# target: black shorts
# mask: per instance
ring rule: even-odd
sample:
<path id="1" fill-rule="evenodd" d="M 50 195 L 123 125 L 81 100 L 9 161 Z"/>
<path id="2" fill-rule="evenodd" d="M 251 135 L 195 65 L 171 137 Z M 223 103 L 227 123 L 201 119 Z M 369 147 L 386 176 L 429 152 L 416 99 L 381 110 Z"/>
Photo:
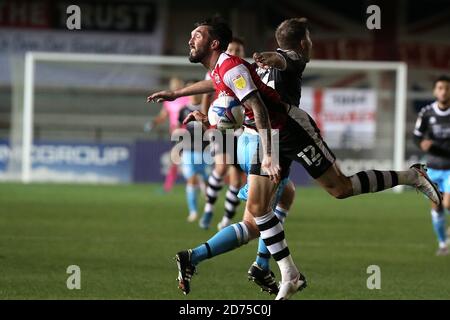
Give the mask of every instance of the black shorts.
<path id="1" fill-rule="evenodd" d="M 288 177 L 292 161 L 299 162 L 307 171 L 312 178 L 316 179 L 323 175 L 335 162 L 336 157 L 323 140 L 320 131 L 315 122 L 306 112 L 297 107 L 292 107 L 289 111 L 286 123 L 284 127 L 278 131 L 278 137 L 272 140 L 278 140 L 278 144 L 275 142 L 272 158 L 278 157 L 281 170 L 281 179 Z M 250 170 L 250 174 L 265 175 L 261 170 L 260 154 L 259 150 L 255 154 Z"/>
<path id="2" fill-rule="evenodd" d="M 227 134 L 223 133 L 221 134 L 222 138 L 222 143 L 218 143 L 218 142 L 213 140 L 211 141 L 213 153 L 212 151 L 213 156 L 224 154 L 226 154 L 228 159 L 228 164 L 232 165 L 238 169 L 239 171 L 243 171 L 241 167 L 238 162 L 237 152 L 238 140 L 239 136 L 241 132 L 238 132 L 234 134 Z"/>

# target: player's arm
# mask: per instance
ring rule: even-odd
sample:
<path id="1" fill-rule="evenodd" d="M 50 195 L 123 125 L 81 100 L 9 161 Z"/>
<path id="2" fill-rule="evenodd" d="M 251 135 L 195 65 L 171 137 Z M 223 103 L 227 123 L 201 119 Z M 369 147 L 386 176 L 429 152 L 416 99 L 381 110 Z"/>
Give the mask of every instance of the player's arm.
<path id="1" fill-rule="evenodd" d="M 223 76 L 223 82 L 247 108 L 252 110 L 255 118 L 255 123 L 260 135 L 263 152 L 263 157 L 261 166 L 273 181 L 279 182 L 280 174 L 280 169 L 278 165 L 275 165 L 272 159 L 271 127 L 267 108 L 261 98 L 257 88 L 251 76 L 250 70 L 243 64 L 239 64 L 227 70 Z"/>
<path id="2" fill-rule="evenodd" d="M 271 126 L 267 109 L 262 100 L 258 91 L 253 91 L 245 97 L 242 101 L 245 107 L 252 110 L 254 115 L 255 124 L 260 134 L 262 144 L 265 155 L 270 156 L 272 155 L 271 144 L 271 133 L 270 135 Z"/>
<path id="3" fill-rule="evenodd" d="M 257 127 L 263 149 L 263 160 L 261 164 L 262 168 L 267 171 L 268 175 L 274 182 L 278 183 L 280 179 L 280 167 L 274 164 L 272 157 L 272 145 L 271 126 L 268 112 L 267 108 L 262 100 L 260 95 L 258 91 L 253 91 L 246 96 L 242 101 L 245 106 L 253 111 L 256 127 Z"/>
<path id="4" fill-rule="evenodd" d="M 427 138 L 427 133 L 429 129 L 428 126 L 428 118 L 423 109 L 422 111 L 420 111 L 416 121 L 415 126 L 413 133 L 413 139 L 415 144 L 424 152 L 430 152 L 430 150 L 433 144 L 432 140 Z"/>
<path id="5" fill-rule="evenodd" d="M 258 53 L 260 52 L 256 52 L 253 54 L 253 58 L 259 67 L 266 68 L 275 68 L 281 70 L 285 70 L 287 66 L 287 64 L 286 60 L 280 53 L 274 52 L 266 52 Z"/>
<path id="6" fill-rule="evenodd" d="M 153 102 L 172 101 L 180 97 L 201 94 L 214 92 L 215 90 L 212 80 L 203 80 L 193 84 L 175 91 L 167 90 L 162 91 L 158 92 L 152 94 L 147 97 L 147 102 Z"/>
<path id="7" fill-rule="evenodd" d="M 415 127 L 413 133 L 413 140 L 416 145 L 424 152 L 428 152 L 429 149 L 432 143 L 431 139 L 426 139 L 426 135 L 428 130 L 428 121 L 427 119 L 424 111 L 420 111 L 419 114 L 415 124 Z"/>
<path id="8" fill-rule="evenodd" d="M 270 156 L 272 155 L 271 144 L 271 136 L 270 132 L 271 126 L 267 109 L 262 100 L 258 91 L 254 91 L 250 93 L 241 101 L 245 107 L 252 110 L 254 115 L 255 123 L 258 130 L 260 132 L 261 140 L 264 152 L 265 155 Z"/>

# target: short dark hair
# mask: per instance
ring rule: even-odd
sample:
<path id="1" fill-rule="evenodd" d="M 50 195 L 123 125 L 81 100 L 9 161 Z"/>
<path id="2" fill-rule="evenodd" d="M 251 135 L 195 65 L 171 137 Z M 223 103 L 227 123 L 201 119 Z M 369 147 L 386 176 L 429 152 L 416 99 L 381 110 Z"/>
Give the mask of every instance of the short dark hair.
<path id="1" fill-rule="evenodd" d="M 245 46 L 245 44 L 242 38 L 237 37 L 233 37 L 231 41 L 229 42 L 233 42 L 238 44 L 242 46 Z"/>
<path id="2" fill-rule="evenodd" d="M 283 21 L 277 28 L 275 34 L 276 39 L 279 46 L 283 49 L 296 49 L 299 45 L 300 40 L 305 39 L 308 28 L 307 22 L 308 22 L 306 18 L 292 18 Z"/>
<path id="3" fill-rule="evenodd" d="M 440 76 L 434 80 L 433 84 L 433 88 L 435 88 L 437 83 L 442 81 L 443 82 L 449 82 L 450 84 L 450 77 L 445 75 L 442 75 Z"/>
<path id="4" fill-rule="evenodd" d="M 232 32 L 229 26 L 225 20 L 221 17 L 217 15 L 213 17 L 201 22 L 196 23 L 194 27 L 204 26 L 208 26 L 210 36 L 215 40 L 219 40 L 219 48 L 224 52 L 233 38 Z"/>

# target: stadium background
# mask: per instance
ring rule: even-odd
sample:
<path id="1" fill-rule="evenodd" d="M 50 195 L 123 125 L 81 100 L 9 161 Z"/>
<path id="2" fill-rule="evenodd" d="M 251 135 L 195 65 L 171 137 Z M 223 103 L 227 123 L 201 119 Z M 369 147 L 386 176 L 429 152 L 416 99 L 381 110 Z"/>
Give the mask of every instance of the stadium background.
<path id="1" fill-rule="evenodd" d="M 40 184 L 28 186 L 6 182 L 14 178 L 10 174 L 11 144 L 16 114 L 21 105 L 23 62 L 25 51 L 38 51 L 177 56 L 187 56 L 187 41 L 194 22 L 219 12 L 228 19 L 235 34 L 245 40 L 247 57 L 253 52 L 275 48 L 273 33 L 277 24 L 287 17 L 307 16 L 311 26 L 314 59 L 365 61 L 402 61 L 408 64 L 407 124 L 406 162 L 423 157 L 410 138 L 418 109 L 432 100 L 431 89 L 434 77 L 450 71 L 450 1 L 430 0 L 425 4 L 414 1 L 355 1 L 304 0 L 217 2 L 212 5 L 210 1 L 42 1 L 2 0 L 0 4 L 0 182 L 0 206 L 3 243 L 1 256 L 5 269 L 0 297 L 169 298 L 178 296 L 164 280 L 174 278 L 168 257 L 186 243 L 177 236 L 184 232 L 190 244 L 205 240 L 205 234 L 193 227 L 186 230 L 184 219 L 185 209 L 182 185 L 176 187 L 169 199 L 160 193 L 160 184 L 169 165 L 168 152 L 170 147 L 168 125 L 146 133 L 143 128 L 160 110 L 160 104 L 147 105 L 144 100 L 149 93 L 167 87 L 170 77 L 178 76 L 186 80 L 203 77 L 205 71 L 199 66 L 192 68 L 169 66 L 145 70 L 117 65 L 99 67 L 43 63 L 37 70 L 34 129 L 33 171 L 35 181 L 86 182 L 125 182 L 118 186 Z M 334 202 L 315 189 L 300 190 L 295 208 L 304 213 L 301 220 L 292 219 L 291 230 L 302 230 L 293 243 L 306 243 L 303 253 L 311 258 L 309 269 L 316 270 L 317 288 L 308 298 L 390 298 L 401 297 L 448 298 L 450 294 L 443 281 L 438 281 L 449 260 L 429 264 L 428 260 L 433 253 L 434 243 L 428 217 L 428 204 L 410 192 L 400 195 L 385 193 L 382 204 L 370 195 L 341 206 L 339 211 L 348 213 L 340 220 L 336 220 Z M 341 159 L 363 159 L 363 163 L 348 165 L 352 171 L 358 166 L 373 166 L 392 154 L 394 73 L 386 72 L 371 76 L 364 72 L 317 74 L 307 72 L 304 77 L 305 99 L 320 123 L 320 108 L 316 111 L 317 88 L 363 90 L 349 93 L 350 100 L 361 98 L 358 111 L 366 109 L 370 129 L 367 140 L 336 139 L 333 145 Z M 55 284 L 42 291 L 40 285 L 64 280 L 66 275 L 50 266 L 55 262 L 60 269 L 77 259 L 86 265 L 93 265 L 99 273 L 98 282 L 82 295 L 76 296 Z M 373 296 L 366 288 L 356 290 L 352 286 L 364 283 L 365 272 L 359 265 L 367 265 L 377 258 L 391 268 L 387 293 Z M 241 286 L 230 283 L 218 294 L 210 287 L 194 298 L 255 298 L 254 289 L 245 283 Z M 224 258 L 214 265 L 217 270 L 242 279 L 252 248 L 235 256 L 236 267 L 230 270 L 221 265 Z M 82 30 L 67 31 L 65 10 L 70 3 L 81 6 Z M 381 8 L 382 30 L 366 29 L 367 5 L 378 4 Z M 322 265 L 329 258 L 343 273 L 351 280 L 341 293 L 338 280 Z M 427 268 L 431 273 L 420 281 L 424 291 L 414 295 L 410 281 Z M 117 274 L 107 270 L 112 258 L 117 272 L 133 270 L 136 275 L 119 276 L 118 284 L 109 286 Z M 300 185 L 312 184 L 300 167 L 295 166 L 294 181 Z M 155 286 L 154 280 L 138 278 L 150 270 L 162 273 Z M 59 157 L 54 150 L 61 146 L 71 151 L 73 158 Z M 173 236 L 172 242 L 162 240 L 164 233 L 151 234 L 152 230 L 161 228 Z M 385 96 L 372 97 L 374 87 L 392 91 Z M 208 285 L 214 278 L 205 274 L 199 285 Z M 342 256 L 335 253 L 343 247 L 352 249 Z M 147 265 L 155 256 L 163 259 L 155 264 Z M 358 214 L 359 207 L 365 207 L 364 219 Z M 353 121 L 353 125 L 367 128 L 367 124 Z M 345 223 L 352 221 L 359 223 L 360 229 Z M 350 242 L 364 239 L 359 248 Z M 328 221 L 322 226 L 315 214 Z M 132 182 L 153 183 L 128 186 Z M 67 241 L 75 241 L 66 252 Z M 320 231 L 321 241 L 312 237 Z M 149 241 L 158 248 L 149 250 Z M 125 247 L 128 253 L 115 254 Z M 136 236 L 150 231 L 151 236 Z M 403 213 L 392 218 L 393 211 Z M 408 220 L 406 229 L 398 230 Z M 69 252 L 78 259 L 67 258 Z"/>
<path id="2" fill-rule="evenodd" d="M 368 1 L 354 1 L 343 4 L 324 1 L 285 1 L 274 3 L 270 1 L 242 1 L 238 3 L 209 6 L 207 1 L 186 2 L 182 1 L 81 1 L 82 17 L 82 30 L 69 32 L 66 27 L 68 1 L 2 1 L 0 9 L 0 151 L 0 179 L 10 179 L 12 149 L 8 142 L 13 140 L 15 118 L 22 106 L 23 56 L 26 50 L 94 53 L 186 56 L 187 36 L 194 22 L 218 12 L 229 20 L 235 33 L 245 40 L 247 53 L 275 48 L 273 29 L 286 17 L 303 15 L 309 17 L 314 45 L 313 59 L 392 61 L 405 61 L 408 65 L 408 80 L 406 142 L 406 159 L 416 160 L 421 155 L 411 141 L 411 132 L 417 112 L 421 106 L 432 100 L 430 89 L 433 78 L 450 68 L 450 48 L 448 42 L 448 1 L 432 1 L 425 7 L 411 1 L 378 1 L 382 9 L 382 30 L 368 30 L 366 26 Z M 34 167 L 34 180 L 160 182 L 168 165 L 168 136 L 167 124 L 150 133 L 144 133 L 143 125 L 159 112 L 160 105 L 146 105 L 143 98 L 151 91 L 167 87 L 169 78 L 176 75 L 184 79 L 203 77 L 203 69 L 199 66 L 192 68 L 168 66 L 148 68 L 147 73 L 117 65 L 98 66 L 49 64 L 37 67 L 36 76 L 34 138 L 37 146 Z M 337 133 L 327 130 L 327 120 L 321 121 L 321 103 L 317 109 L 317 92 L 304 89 L 302 105 L 315 117 L 328 141 L 341 159 L 363 159 L 373 167 L 371 160 L 389 159 L 392 152 L 395 76 L 393 72 L 381 72 L 375 75 L 359 71 L 340 73 L 305 73 L 304 84 L 305 88 L 348 89 L 369 90 L 361 94 L 352 92 L 342 97 L 351 100 L 363 99 L 355 104 L 343 102 L 352 111 L 359 112 L 364 121 L 355 120 L 347 127 L 343 120 Z M 76 158 L 71 162 L 50 153 L 61 144 L 73 151 L 74 156 L 90 159 L 79 165 Z M 293 179 L 298 183 L 309 183 L 300 167 Z M 385 88 L 385 96 L 372 97 L 374 87 L 380 92 Z M 103 156 L 106 150 L 111 150 L 111 157 Z M 102 161 L 112 164 L 101 167 Z M 350 170 L 358 169 L 350 163 Z M 339 112 L 332 115 L 339 118 Z"/>

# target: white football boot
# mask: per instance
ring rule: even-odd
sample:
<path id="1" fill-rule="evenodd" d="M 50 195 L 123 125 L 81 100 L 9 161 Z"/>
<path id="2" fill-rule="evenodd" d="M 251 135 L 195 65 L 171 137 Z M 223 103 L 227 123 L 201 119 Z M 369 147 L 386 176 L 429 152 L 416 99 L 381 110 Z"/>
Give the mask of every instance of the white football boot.
<path id="1" fill-rule="evenodd" d="M 422 164 L 415 164 L 410 167 L 410 170 L 414 170 L 418 175 L 417 181 L 414 187 L 426 196 L 434 203 L 438 206 L 442 206 L 442 195 L 439 191 L 437 187 L 431 180 L 428 176 L 426 172 L 426 166 Z"/>
<path id="2" fill-rule="evenodd" d="M 291 296 L 307 287 L 307 282 L 305 276 L 300 273 L 299 274 L 294 280 L 288 281 L 280 282 L 279 290 L 275 300 L 288 300 Z"/>

